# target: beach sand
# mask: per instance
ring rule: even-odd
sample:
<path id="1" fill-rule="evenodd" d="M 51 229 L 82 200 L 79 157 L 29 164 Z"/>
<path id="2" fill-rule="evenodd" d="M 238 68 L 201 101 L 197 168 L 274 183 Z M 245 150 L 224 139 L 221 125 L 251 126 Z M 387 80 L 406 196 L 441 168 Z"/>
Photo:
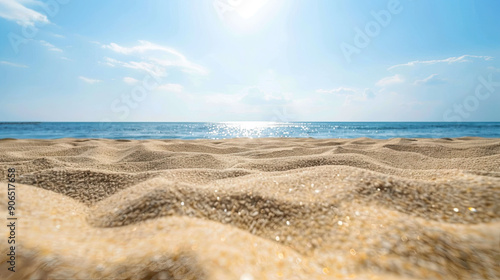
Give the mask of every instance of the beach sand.
<path id="1" fill-rule="evenodd" d="M 183 140 L 100 140 L 88 139 L 24 140 L 0 139 L 0 212 L 7 218 L 7 168 L 16 168 L 16 272 L 7 271 L 9 227 L 2 226 L 0 278 L 5 279 L 238 279 L 500 279 L 500 139 L 466 138 L 448 139 L 275 139 Z"/>

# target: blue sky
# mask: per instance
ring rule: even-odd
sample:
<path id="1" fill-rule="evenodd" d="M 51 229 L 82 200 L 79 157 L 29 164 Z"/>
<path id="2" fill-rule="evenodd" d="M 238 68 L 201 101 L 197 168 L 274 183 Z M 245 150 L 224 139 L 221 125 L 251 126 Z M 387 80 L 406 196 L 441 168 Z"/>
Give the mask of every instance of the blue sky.
<path id="1" fill-rule="evenodd" d="M 498 19 L 500 1 L 335 0 L 314 1 L 274 0 L 139 1 L 125 0 L 0 0 L 0 83 L 0 93 L 4 105 L 0 113 L 0 121 L 438 121 L 500 121 L 500 23 Z"/>

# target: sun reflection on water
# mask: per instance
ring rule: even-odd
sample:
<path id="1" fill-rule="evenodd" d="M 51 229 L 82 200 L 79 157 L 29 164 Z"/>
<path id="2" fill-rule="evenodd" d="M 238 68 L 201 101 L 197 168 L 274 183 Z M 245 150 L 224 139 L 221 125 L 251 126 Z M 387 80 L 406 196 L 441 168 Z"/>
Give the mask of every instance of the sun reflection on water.
<path id="1" fill-rule="evenodd" d="M 262 121 L 249 121 L 247 122 L 224 122 L 213 124 L 210 130 L 210 134 L 216 138 L 224 138 L 245 137 L 249 138 L 270 137 L 289 137 L 290 133 L 291 133 L 290 129 L 305 129 L 294 123 L 268 122 Z"/>

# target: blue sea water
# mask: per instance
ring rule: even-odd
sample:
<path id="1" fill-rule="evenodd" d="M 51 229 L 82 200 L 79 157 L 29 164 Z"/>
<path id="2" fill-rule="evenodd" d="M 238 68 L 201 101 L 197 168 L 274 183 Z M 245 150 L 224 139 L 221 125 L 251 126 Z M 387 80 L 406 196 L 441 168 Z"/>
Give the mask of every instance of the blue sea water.
<path id="1" fill-rule="evenodd" d="M 493 138 L 500 138 L 500 122 L 468 122 L 462 123 L 440 122 L 288 122 L 284 123 L 274 122 L 222 122 L 218 123 L 210 122 L 123 122 L 117 123 L 81 122 L 38 122 L 28 123 L 2 122 L 0 126 L 0 138 L 36 139 L 75 138 L 141 139 L 216 139 L 246 137 L 250 138 L 269 137 L 300 137 L 323 138 L 353 138 L 364 137 L 384 139 L 400 137 L 405 138 L 434 138 L 475 136 Z"/>

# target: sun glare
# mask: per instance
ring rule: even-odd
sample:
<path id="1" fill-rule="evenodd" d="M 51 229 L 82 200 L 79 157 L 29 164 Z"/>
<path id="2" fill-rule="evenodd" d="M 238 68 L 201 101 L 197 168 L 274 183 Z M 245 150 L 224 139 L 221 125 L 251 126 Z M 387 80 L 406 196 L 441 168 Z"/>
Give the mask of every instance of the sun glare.
<path id="1" fill-rule="evenodd" d="M 251 18 L 269 2 L 269 0 L 245 0 L 247 1 L 239 0 L 240 4 L 236 6 L 236 13 L 241 17 L 245 19 L 249 19 Z"/>

